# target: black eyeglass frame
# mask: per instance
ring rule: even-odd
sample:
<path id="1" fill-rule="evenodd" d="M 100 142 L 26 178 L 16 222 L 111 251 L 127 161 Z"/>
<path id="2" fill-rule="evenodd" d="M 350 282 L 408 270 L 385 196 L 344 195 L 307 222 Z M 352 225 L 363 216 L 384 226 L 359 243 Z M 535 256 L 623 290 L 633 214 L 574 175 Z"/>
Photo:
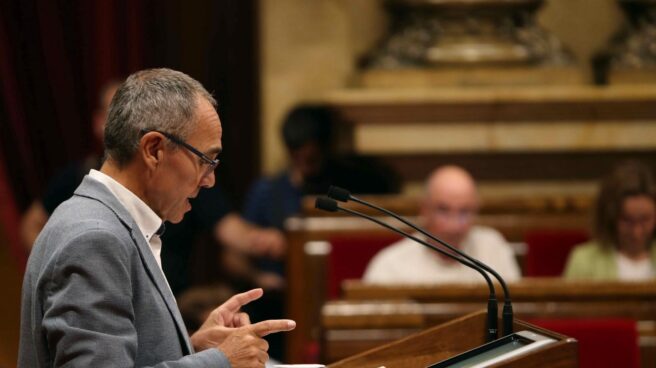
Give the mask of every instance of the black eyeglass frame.
<path id="1" fill-rule="evenodd" d="M 161 134 L 174 143 L 179 145 L 185 148 L 203 160 L 208 166 L 207 170 L 204 174 L 203 177 L 208 175 L 219 165 L 220 161 L 219 159 L 212 159 L 191 145 L 187 143 L 183 140 L 172 134 L 158 130 L 154 129 L 147 130 L 142 128 L 141 132 L 142 136 L 150 132 L 156 132 Z"/>

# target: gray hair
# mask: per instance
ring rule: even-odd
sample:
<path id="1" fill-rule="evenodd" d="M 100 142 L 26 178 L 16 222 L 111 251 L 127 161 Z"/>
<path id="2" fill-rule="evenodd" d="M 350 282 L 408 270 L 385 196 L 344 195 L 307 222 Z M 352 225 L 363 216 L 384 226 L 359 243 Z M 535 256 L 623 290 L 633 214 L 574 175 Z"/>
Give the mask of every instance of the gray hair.
<path id="1" fill-rule="evenodd" d="M 211 95 L 200 83 L 184 73 L 168 69 L 163 68 L 139 71 L 129 76 L 121 85 L 116 92 L 111 102 L 104 134 L 105 159 L 113 159 L 120 167 L 129 162 L 137 151 L 142 131 L 157 130 L 178 136 L 182 139 L 186 139 L 195 124 L 195 115 L 199 98 L 204 98 L 216 108 L 216 101 Z"/>

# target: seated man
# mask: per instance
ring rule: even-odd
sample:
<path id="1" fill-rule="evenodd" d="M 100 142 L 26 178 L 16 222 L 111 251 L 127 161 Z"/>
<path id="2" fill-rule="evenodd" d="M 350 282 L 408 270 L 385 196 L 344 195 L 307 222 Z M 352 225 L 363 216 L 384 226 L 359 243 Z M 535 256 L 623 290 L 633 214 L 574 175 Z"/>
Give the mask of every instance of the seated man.
<path id="1" fill-rule="evenodd" d="M 329 109 L 323 106 L 311 105 L 302 105 L 290 111 L 284 120 L 281 131 L 290 162 L 284 170 L 272 176 L 265 176 L 256 181 L 248 193 L 244 208 L 244 216 L 246 220 L 261 227 L 283 229 L 285 220 L 300 213 L 303 195 L 326 193 L 331 184 L 345 187 L 357 193 L 377 193 L 394 191 L 396 187 L 395 175 L 386 167 L 371 158 L 352 155 L 344 156 L 334 154 L 331 150 L 333 135 L 333 115 Z M 259 281 L 256 285 L 267 290 L 270 297 L 278 297 L 279 303 L 270 302 L 252 311 L 263 319 L 282 317 L 284 309 L 284 252 L 272 252 L 257 254 L 251 252 L 255 257 L 242 262 L 244 271 L 238 272 L 233 266 L 230 270 L 235 274 L 248 274 L 255 275 Z M 284 335 L 276 334 L 269 338 L 272 356 L 276 357 L 276 351 L 282 348 Z M 237 257 L 231 257 L 232 264 L 237 264 Z"/>
<path id="2" fill-rule="evenodd" d="M 427 182 L 425 193 L 421 206 L 421 213 L 424 227 L 435 236 L 486 264 L 496 271 L 508 282 L 519 279 L 520 272 L 512 250 L 500 233 L 493 229 L 473 224 L 479 205 L 477 190 L 473 178 L 464 169 L 454 166 L 445 166 L 434 171 Z M 484 280 L 479 273 L 441 254 L 427 248 L 409 239 L 404 239 L 382 250 L 371 260 L 364 274 L 364 282 L 389 284 L 412 283 L 446 283 L 483 282 Z M 436 242 L 428 241 L 440 247 Z"/>
<path id="3" fill-rule="evenodd" d="M 274 227 L 282 230 L 286 219 L 301 212 L 302 196 L 309 195 L 325 194 L 331 185 L 347 188 L 354 193 L 378 194 L 397 193 L 399 187 L 397 174 L 388 167 L 374 158 L 355 154 L 335 154 L 330 147 L 334 145 L 333 122 L 334 118 L 328 108 L 314 105 L 302 105 L 291 110 L 284 120 L 281 131 L 289 159 L 288 167 L 273 176 L 265 176 L 255 182 L 248 194 L 244 210 L 244 217 L 251 222 L 264 227 Z"/>

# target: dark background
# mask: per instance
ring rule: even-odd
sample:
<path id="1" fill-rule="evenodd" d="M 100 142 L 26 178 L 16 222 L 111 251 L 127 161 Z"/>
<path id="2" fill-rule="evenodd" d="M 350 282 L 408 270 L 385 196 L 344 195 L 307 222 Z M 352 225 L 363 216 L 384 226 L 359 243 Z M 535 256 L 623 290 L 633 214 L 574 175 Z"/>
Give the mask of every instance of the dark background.
<path id="1" fill-rule="evenodd" d="M 68 0 L 32 1 L 0 2 L 0 165 L 4 166 L 9 188 L 14 195 L 17 209 L 22 212 L 34 198 L 40 196 L 48 180 L 69 162 L 83 158 L 86 154 L 99 149 L 99 143 L 92 140 L 91 119 L 100 87 L 113 78 L 124 78 L 131 73 L 144 68 L 167 67 L 185 72 L 202 83 L 218 99 L 220 116 L 224 126 L 222 164 L 217 172 L 218 180 L 236 206 L 240 205 L 245 190 L 259 172 L 259 98 L 257 5 L 255 0 L 214 1 L 133 0 L 73 1 Z"/>

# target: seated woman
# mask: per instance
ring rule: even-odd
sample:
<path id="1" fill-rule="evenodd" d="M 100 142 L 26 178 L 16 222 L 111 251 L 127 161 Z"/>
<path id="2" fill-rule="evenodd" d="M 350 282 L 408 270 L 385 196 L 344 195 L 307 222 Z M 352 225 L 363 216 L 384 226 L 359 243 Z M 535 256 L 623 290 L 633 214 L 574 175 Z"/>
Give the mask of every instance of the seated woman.
<path id="1" fill-rule="evenodd" d="M 629 162 L 618 167 L 602 181 L 596 204 L 596 211 L 594 215 L 594 231 L 596 239 L 576 247 L 569 257 L 564 276 L 569 279 L 626 280 L 643 280 L 656 278 L 656 247 L 655 243 L 656 213 L 656 184 L 651 168 L 636 162 Z"/>

